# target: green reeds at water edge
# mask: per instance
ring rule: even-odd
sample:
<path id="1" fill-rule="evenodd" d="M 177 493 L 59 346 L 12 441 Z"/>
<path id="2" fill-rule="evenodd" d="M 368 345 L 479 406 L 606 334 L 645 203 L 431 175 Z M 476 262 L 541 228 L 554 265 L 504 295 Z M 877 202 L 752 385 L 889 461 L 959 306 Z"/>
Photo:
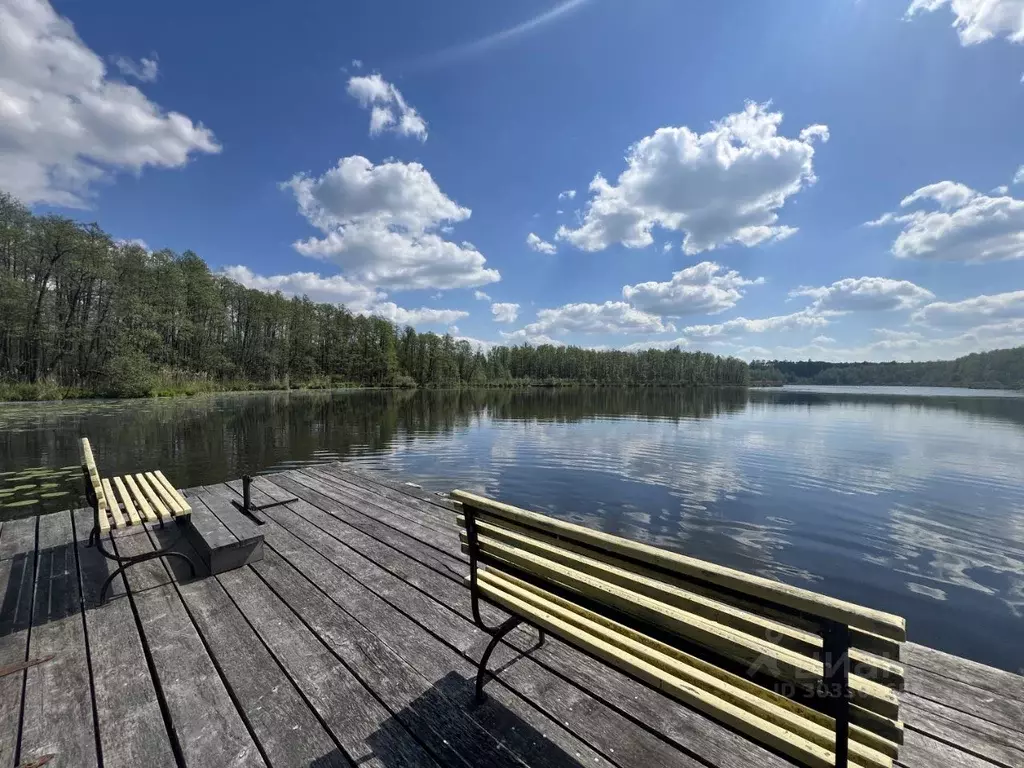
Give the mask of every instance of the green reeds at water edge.
<path id="1" fill-rule="evenodd" d="M 75 465 L 60 467 L 37 467 L 10 471 L 0 472 L 0 519 L 9 519 L 30 514 L 38 514 L 67 508 L 81 496 L 81 468 Z"/>

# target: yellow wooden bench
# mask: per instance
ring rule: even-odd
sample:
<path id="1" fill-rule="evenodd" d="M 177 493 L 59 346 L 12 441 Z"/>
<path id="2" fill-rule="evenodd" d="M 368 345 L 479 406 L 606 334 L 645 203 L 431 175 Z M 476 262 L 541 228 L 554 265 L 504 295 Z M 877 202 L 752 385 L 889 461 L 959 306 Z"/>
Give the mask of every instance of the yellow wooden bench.
<path id="1" fill-rule="evenodd" d="M 797 761 L 818 768 L 852 764 L 864 768 L 892 768 L 903 734 L 896 692 L 904 685 L 899 646 L 906 639 L 905 620 L 889 614 L 503 504 L 468 492 L 454 491 L 451 495 L 460 507 L 461 541 L 470 561 L 469 583 L 474 621 L 493 636 L 481 659 L 477 677 L 477 698 L 482 699 L 487 660 L 501 638 L 522 622 L 548 632 Z M 479 616 L 480 597 L 513 615 L 498 627 L 487 627 Z"/>
<path id="2" fill-rule="evenodd" d="M 188 502 L 168 480 L 160 470 L 131 474 L 110 478 L 101 478 L 88 438 L 82 438 L 80 443 L 83 472 L 87 498 L 94 511 L 94 526 L 89 539 L 89 545 L 96 544 L 103 555 L 119 564 L 118 568 L 108 576 L 101 589 L 100 600 L 104 602 L 107 589 L 115 577 L 131 565 L 158 557 L 171 556 L 182 558 L 187 561 L 194 577 L 196 570 L 191 558 L 180 552 L 170 551 L 177 543 L 177 539 L 164 547 L 138 556 L 123 557 L 106 550 L 103 545 L 104 538 L 108 538 L 111 531 L 151 523 L 158 523 L 163 527 L 167 522 L 188 520 L 192 510 Z"/>

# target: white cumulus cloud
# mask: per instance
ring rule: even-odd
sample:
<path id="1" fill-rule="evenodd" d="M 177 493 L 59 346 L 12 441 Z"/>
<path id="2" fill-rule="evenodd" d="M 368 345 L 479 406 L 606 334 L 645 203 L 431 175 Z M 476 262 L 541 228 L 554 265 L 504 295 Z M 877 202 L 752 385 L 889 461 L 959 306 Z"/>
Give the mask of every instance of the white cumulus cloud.
<path id="1" fill-rule="evenodd" d="M 479 290 L 474 290 L 474 299 L 479 300 L 490 301 L 491 297 L 483 291 Z"/>
<path id="2" fill-rule="evenodd" d="M 565 346 L 564 343 L 545 334 L 541 333 L 534 333 L 524 328 L 509 332 L 500 332 L 504 343 L 511 344 L 529 344 L 533 346 L 551 345 L 554 346 Z"/>
<path id="3" fill-rule="evenodd" d="M 567 199 L 571 200 L 575 198 L 577 193 L 576 189 L 571 189 L 560 192 L 558 195 L 559 200 Z"/>
<path id="4" fill-rule="evenodd" d="M 872 226 L 900 225 L 902 229 L 892 246 L 892 253 L 899 258 L 914 258 L 938 261 L 959 261 L 973 263 L 1019 258 L 1024 257 L 1024 202 L 1004 194 L 996 198 L 976 191 L 962 184 L 950 181 L 942 181 L 918 189 L 900 202 L 901 210 L 921 205 L 925 208 L 903 213 L 887 213 L 866 224 Z"/>
<path id="5" fill-rule="evenodd" d="M 148 167 L 183 167 L 195 153 L 216 153 L 221 150 L 212 132 L 180 113 L 163 111 L 136 87 L 108 77 L 104 61 L 78 37 L 70 20 L 58 15 L 46 0 L 0 0 L 0 187 L 27 203 L 43 203 L 84 208 L 94 184 L 121 171 L 139 172 Z"/>
<path id="6" fill-rule="evenodd" d="M 428 324 L 447 325 L 469 315 L 467 311 L 448 309 L 439 309 L 422 307 L 418 309 L 408 309 L 397 306 L 394 302 L 387 301 L 376 304 L 361 312 L 363 314 L 380 316 L 400 326 Z"/>
<path id="7" fill-rule="evenodd" d="M 909 281 L 878 277 L 845 278 L 823 287 L 800 287 L 790 292 L 790 297 L 807 296 L 814 299 L 813 308 L 817 310 L 834 310 L 838 312 L 861 311 L 877 311 L 907 309 L 915 307 L 935 298 L 931 292 Z"/>
<path id="8" fill-rule="evenodd" d="M 379 316 L 399 325 L 418 325 L 425 324 L 448 325 L 470 314 L 464 310 L 427 308 L 407 309 L 385 300 L 387 295 L 369 287 L 352 282 L 340 275 L 326 277 L 312 272 L 301 272 L 265 276 L 254 273 L 249 267 L 236 265 L 222 269 L 222 274 L 246 287 L 270 293 L 279 292 L 286 296 L 305 296 L 314 301 L 341 304 L 356 314 Z"/>
<path id="9" fill-rule="evenodd" d="M 1024 184 L 1024 165 L 1020 165 L 1016 171 L 1012 181 L 1013 185 Z M 1008 190 L 1004 187 L 1004 195 Z"/>
<path id="10" fill-rule="evenodd" d="M 916 311 L 910 318 L 915 322 L 934 327 L 964 327 L 975 326 L 1010 320 L 1024 320 L 1024 290 L 1010 292 L 990 295 L 982 295 L 955 302 L 933 302 Z"/>
<path id="11" fill-rule="evenodd" d="M 297 242 L 293 245 L 300 254 L 333 262 L 358 282 L 389 289 L 454 288 L 477 286 L 498 281 L 501 277 L 497 270 L 486 268 L 486 258 L 469 242 L 458 244 L 444 239 L 436 232 L 444 223 L 467 220 L 472 211 L 457 204 L 443 193 L 421 164 L 392 161 L 376 165 L 360 155 L 340 159 L 338 164 L 318 178 L 299 173 L 281 186 L 293 191 L 301 213 L 325 235 Z"/>
<path id="12" fill-rule="evenodd" d="M 371 109 L 370 135 L 376 135 L 386 130 L 405 136 L 412 136 L 424 142 L 427 138 L 427 124 L 417 111 L 407 103 L 399 90 L 392 84 L 383 79 L 380 74 L 375 73 L 367 76 L 353 76 L 348 80 L 347 93 L 358 100 L 363 109 Z"/>
<path id="13" fill-rule="evenodd" d="M 678 347 L 683 348 L 687 347 L 690 343 L 688 339 L 681 337 L 676 339 L 634 342 L 618 348 L 621 350 L 631 352 L 642 351 L 651 349 L 664 351 Z"/>
<path id="14" fill-rule="evenodd" d="M 122 74 L 126 77 L 132 77 L 142 82 L 154 82 L 158 76 L 158 57 L 154 53 L 151 58 L 143 57 L 137 62 L 128 57 L 120 56 L 114 59 L 114 63 Z"/>
<path id="15" fill-rule="evenodd" d="M 623 297 L 637 309 L 661 316 L 676 317 L 693 314 L 708 314 L 729 310 L 744 296 L 743 287 L 763 282 L 763 278 L 752 280 L 744 278 L 735 270 L 727 270 L 713 262 L 706 261 L 674 273 L 671 280 L 666 282 L 647 282 L 622 288 Z"/>
<path id="16" fill-rule="evenodd" d="M 691 337 L 716 338 L 745 333 L 761 333 L 802 329 L 811 329 L 825 326 L 830 323 L 829 317 L 835 313 L 818 313 L 810 309 L 805 309 L 792 314 L 752 319 L 740 317 L 717 324 L 706 324 L 689 326 L 682 329 L 683 334 Z"/>
<path id="17" fill-rule="evenodd" d="M 580 333 L 634 334 L 649 333 L 659 333 L 676 330 L 671 323 L 665 323 L 660 317 L 637 309 L 624 302 L 607 301 L 602 304 L 590 303 L 570 303 L 557 308 L 541 309 L 537 314 L 537 321 L 520 329 L 525 337 L 536 337 L 547 334 Z"/>
<path id="18" fill-rule="evenodd" d="M 518 317 L 520 306 L 518 303 L 493 303 L 491 306 L 491 311 L 496 322 L 510 323 L 515 321 Z"/>
<path id="19" fill-rule="evenodd" d="M 906 13 L 907 17 L 911 17 L 920 12 L 933 12 L 949 4 L 954 17 L 953 25 L 957 30 L 961 44 L 965 46 L 981 43 L 998 36 L 1004 36 L 1012 42 L 1024 42 L 1024 0 L 913 0 Z"/>
<path id="20" fill-rule="evenodd" d="M 529 248 L 534 251 L 547 254 L 554 254 L 557 250 L 556 246 L 549 242 L 545 241 L 532 232 L 527 235 L 526 242 Z"/>
<path id="21" fill-rule="evenodd" d="M 771 111 L 768 104 L 748 103 L 742 112 L 732 114 L 713 124 L 710 130 L 699 134 L 687 127 L 663 127 L 634 144 L 627 153 L 627 166 L 613 185 L 598 173 L 590 184 L 591 197 L 579 228 L 560 227 L 556 236 L 585 251 L 600 251 L 618 242 L 629 248 L 643 248 L 653 243 L 652 230 L 655 226 L 684 233 L 683 250 L 691 255 L 732 243 L 750 246 L 791 236 L 796 228 L 778 224 L 778 211 L 792 195 L 816 181 L 812 167 L 816 141 L 828 140 L 828 128 L 817 124 L 803 129 L 797 139 L 778 135 L 783 113 Z"/>
<path id="22" fill-rule="evenodd" d="M 221 271 L 224 275 L 246 287 L 272 293 L 279 291 L 286 296 L 307 296 L 313 301 L 344 304 L 353 311 L 361 311 L 385 298 L 386 295 L 364 285 L 354 283 L 340 275 L 325 277 L 313 272 L 298 272 L 266 276 L 256 274 L 248 267 L 241 265 L 227 266 Z"/>

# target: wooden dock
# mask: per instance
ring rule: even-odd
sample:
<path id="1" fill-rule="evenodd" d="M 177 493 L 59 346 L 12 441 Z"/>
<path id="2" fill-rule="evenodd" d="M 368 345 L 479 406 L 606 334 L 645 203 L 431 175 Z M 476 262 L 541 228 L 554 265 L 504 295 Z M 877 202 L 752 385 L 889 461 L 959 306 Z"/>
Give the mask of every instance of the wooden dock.
<path id="1" fill-rule="evenodd" d="M 53 754 L 49 765 L 70 768 L 297 766 L 539 766 L 670 766 L 735 768 L 787 766 L 789 761 L 554 639 L 526 657 L 535 636 L 521 629 L 492 657 L 487 703 L 472 704 L 475 664 L 487 639 L 472 623 L 454 515 L 445 500 L 382 476 L 357 474 L 333 465 L 263 476 L 254 482 L 254 504 L 298 496 L 299 501 L 263 511 L 264 560 L 217 576 L 187 580 L 159 559 L 131 568 L 105 605 L 97 605 L 97 591 L 112 564 L 86 545 L 91 523 L 89 511 L 75 511 L 3 523 L 0 529 L 0 667 L 0 768 L 28 764 Z M 1024 768 L 1024 678 L 910 643 L 905 646 L 906 689 L 900 699 L 907 734 L 898 764 L 908 767 Z M 185 492 L 232 527 L 240 483 L 229 483 Z M 119 553 L 143 553 L 172 531 L 156 527 L 119 532 L 113 540 Z M 50 660 L 13 672 L 11 666 L 52 656 Z"/>

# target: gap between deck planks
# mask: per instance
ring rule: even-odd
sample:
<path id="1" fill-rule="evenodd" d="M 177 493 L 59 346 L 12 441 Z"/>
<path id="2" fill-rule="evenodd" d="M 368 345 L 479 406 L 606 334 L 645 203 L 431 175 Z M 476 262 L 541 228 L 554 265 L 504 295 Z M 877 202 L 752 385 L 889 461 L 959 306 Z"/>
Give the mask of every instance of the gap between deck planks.
<path id="1" fill-rule="evenodd" d="M 444 569 L 448 578 L 438 582 L 438 574 L 422 567 L 417 541 L 371 517 L 349 509 L 283 476 L 275 476 L 281 487 L 258 480 L 255 487 L 269 491 L 272 497 L 282 498 L 298 493 L 319 504 L 318 508 L 307 502 L 289 505 L 288 509 L 325 527 L 342 527 L 326 538 L 324 529 L 308 525 L 302 538 L 331 555 L 331 560 L 353 573 L 362 568 L 361 579 L 368 580 L 376 569 L 378 578 L 392 577 L 397 583 L 388 590 L 393 597 L 407 601 L 401 608 L 448 641 L 456 649 L 475 662 L 485 638 L 469 624 L 468 598 L 460 580 L 462 568 Z M 616 711 L 592 691 L 584 690 L 531 659 L 523 659 L 501 676 L 503 681 L 515 680 L 518 673 L 531 672 L 534 679 L 522 679 L 522 692 L 562 722 L 570 718 L 564 702 L 578 702 L 592 710 L 585 718 L 573 712 L 573 729 L 590 730 L 597 749 L 603 741 L 605 756 L 611 759 L 633 757 L 625 764 L 637 764 L 645 753 L 630 746 L 627 738 L 617 749 L 609 744 L 608 733 L 631 736 L 636 740 L 669 738 L 676 750 L 688 749 L 726 765 L 746 765 L 753 761 L 768 765 L 785 763 L 745 739 L 601 665 L 564 648 L 564 652 L 576 655 L 569 664 L 594 667 L 595 676 L 601 676 L 604 688 L 619 688 L 614 698 L 622 708 Z M 405 538 L 397 548 L 377 541 L 364 530 L 375 529 L 378 536 L 400 536 Z M 655 731 L 640 723 L 657 720 L 667 706 L 666 731 Z M 420 574 L 420 587 L 414 592 L 396 573 L 407 578 L 412 571 Z M 692 753 L 669 751 L 664 760 L 692 761 Z M 552 696 L 546 701 L 543 691 L 558 685 L 564 701 Z M 299 535 L 302 524 L 295 520 L 287 520 L 288 532 Z M 276 509 L 266 514 L 283 523 L 285 513 Z M 457 619 L 452 614 L 456 605 L 460 608 Z M 500 615 L 494 610 L 491 616 L 492 623 Z M 345 516 L 351 527 L 335 516 Z M 560 645 L 557 641 L 549 640 L 548 646 Z M 493 665 L 499 666 L 504 662 L 496 658 Z M 508 648 L 508 657 L 514 656 L 514 649 Z M 660 749 L 653 742 L 647 749 Z"/>
<path id="2" fill-rule="evenodd" d="M 553 639 L 528 657 L 519 657 L 536 640 L 532 630 L 518 630 L 493 658 L 486 705 L 471 705 L 474 664 L 487 638 L 470 623 L 465 560 L 458 550 L 454 513 L 444 500 L 420 490 L 327 466 L 261 477 L 254 488 L 254 503 L 299 495 L 305 500 L 263 512 L 268 561 L 214 578 L 186 581 L 180 568 L 156 560 L 129 569 L 130 596 L 118 578 L 107 605 L 95 606 L 95 591 L 113 565 L 83 543 L 92 519 L 86 511 L 0 524 L 0 585 L 6 591 L 0 625 L 0 663 L 19 661 L 54 646 L 70 649 L 57 663 L 0 678 L 0 765 L 12 765 L 20 740 L 22 761 L 55 749 L 59 765 L 96 766 L 100 749 L 104 766 L 176 765 L 175 748 L 186 766 L 240 765 L 475 764 L 478 749 L 489 764 L 554 768 L 573 765 L 783 766 L 780 757 Z M 910 645 L 907 679 L 919 681 L 903 700 L 908 736 L 899 763 L 908 767 L 1021 768 L 1021 712 L 1010 696 L 993 706 L 998 690 L 1024 683 L 1015 675 Z M 168 533 L 154 527 L 112 537 L 121 554 L 147 552 Z M 227 522 L 238 490 L 221 485 L 189 491 Z M 489 608 L 486 619 L 494 624 L 503 614 Z"/>
<path id="3" fill-rule="evenodd" d="M 1018 732 L 975 716 L 979 710 L 996 721 L 1019 726 L 1018 705 L 1012 701 L 1005 707 L 991 708 L 992 695 L 984 695 L 972 702 L 972 714 L 961 712 L 950 707 L 909 693 L 905 697 L 915 714 L 907 718 L 909 726 L 937 741 L 936 745 L 919 744 L 919 750 L 904 753 L 905 764 L 921 764 L 916 755 L 941 751 L 942 742 L 966 750 L 997 764 L 1016 767 L 1020 762 L 1018 747 L 1020 741 Z M 987 667 L 920 646 L 911 645 L 911 649 L 920 649 L 920 656 L 926 658 L 943 673 L 951 674 L 941 663 L 945 659 L 954 662 L 953 669 L 960 669 L 960 674 L 969 677 L 973 671 L 980 673 L 974 680 L 992 688 L 1002 687 L 1013 699 L 1014 687 L 1024 683 L 1024 679 L 1010 673 Z M 303 470 L 303 474 L 324 477 L 333 475 L 334 484 L 343 484 L 349 473 L 336 469 L 320 469 L 312 472 Z M 926 666 L 914 656 L 914 664 L 926 673 L 919 678 L 929 683 L 928 691 L 942 698 L 941 687 L 937 687 Z M 981 693 L 968 683 L 959 691 L 974 694 Z M 970 762 L 972 756 L 964 753 L 961 758 Z M 924 713 L 929 706 L 932 712 Z M 947 703 L 956 699 L 947 698 Z M 1011 736 L 1016 736 L 1011 745 Z"/>

